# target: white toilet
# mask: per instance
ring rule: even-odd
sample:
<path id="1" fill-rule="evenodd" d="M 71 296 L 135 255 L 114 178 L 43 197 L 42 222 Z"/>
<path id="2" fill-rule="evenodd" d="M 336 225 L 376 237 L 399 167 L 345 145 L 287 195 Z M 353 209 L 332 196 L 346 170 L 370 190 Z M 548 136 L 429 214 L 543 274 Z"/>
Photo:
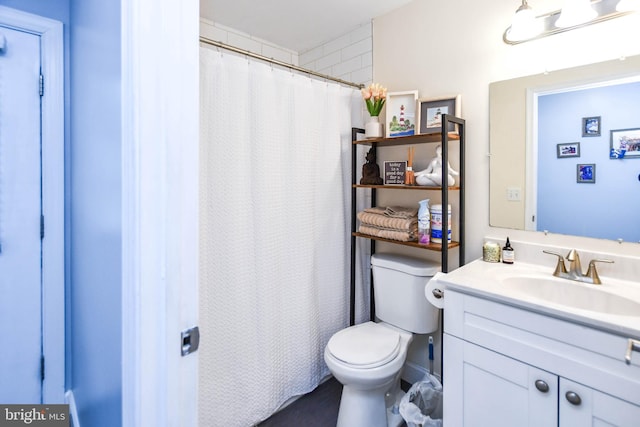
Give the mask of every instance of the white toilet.
<path id="1" fill-rule="evenodd" d="M 392 406 L 401 392 L 399 385 L 400 375 L 414 333 L 425 334 L 438 330 L 439 309 L 429 303 L 424 296 L 425 285 L 440 269 L 439 264 L 419 259 L 393 254 L 375 254 L 371 256 L 374 284 L 375 311 L 380 323 L 367 322 L 344 329 L 334 334 L 325 348 L 324 359 L 333 376 L 343 385 L 337 427 L 384 427 L 400 425 L 403 419 Z"/>

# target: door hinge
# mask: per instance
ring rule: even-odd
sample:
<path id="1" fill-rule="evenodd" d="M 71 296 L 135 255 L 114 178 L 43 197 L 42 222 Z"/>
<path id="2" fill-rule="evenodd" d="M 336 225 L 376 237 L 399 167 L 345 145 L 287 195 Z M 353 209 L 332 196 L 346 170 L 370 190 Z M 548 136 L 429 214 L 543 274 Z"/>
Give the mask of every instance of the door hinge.
<path id="1" fill-rule="evenodd" d="M 41 215 L 40 222 L 40 236 L 42 240 L 44 238 L 45 230 L 44 219 L 44 215 Z"/>
<path id="2" fill-rule="evenodd" d="M 44 92 L 44 78 L 42 74 L 40 74 L 39 77 L 39 95 L 42 96 L 43 96 Z"/>
<path id="3" fill-rule="evenodd" d="M 40 365 L 41 381 L 44 381 L 45 377 L 45 360 L 44 356 L 41 356 Z"/>

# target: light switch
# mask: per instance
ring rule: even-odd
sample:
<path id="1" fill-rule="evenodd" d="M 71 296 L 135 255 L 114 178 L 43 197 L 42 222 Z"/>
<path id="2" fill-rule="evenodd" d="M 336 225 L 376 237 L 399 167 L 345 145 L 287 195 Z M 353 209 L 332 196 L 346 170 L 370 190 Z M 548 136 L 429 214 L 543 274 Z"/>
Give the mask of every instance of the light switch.
<path id="1" fill-rule="evenodd" d="M 517 187 L 507 187 L 507 200 L 510 201 L 521 201 L 521 189 Z"/>

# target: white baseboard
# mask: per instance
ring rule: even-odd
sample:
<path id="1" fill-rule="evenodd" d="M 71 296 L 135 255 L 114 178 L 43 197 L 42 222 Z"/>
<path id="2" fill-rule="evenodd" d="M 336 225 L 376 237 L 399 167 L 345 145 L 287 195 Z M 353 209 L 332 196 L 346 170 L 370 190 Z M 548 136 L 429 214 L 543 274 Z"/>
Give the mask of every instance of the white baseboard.
<path id="1" fill-rule="evenodd" d="M 65 400 L 68 405 L 69 403 L 69 413 L 71 420 L 70 427 L 80 427 L 80 422 L 78 416 L 77 408 L 73 392 L 72 390 L 67 390 L 65 393 Z"/>

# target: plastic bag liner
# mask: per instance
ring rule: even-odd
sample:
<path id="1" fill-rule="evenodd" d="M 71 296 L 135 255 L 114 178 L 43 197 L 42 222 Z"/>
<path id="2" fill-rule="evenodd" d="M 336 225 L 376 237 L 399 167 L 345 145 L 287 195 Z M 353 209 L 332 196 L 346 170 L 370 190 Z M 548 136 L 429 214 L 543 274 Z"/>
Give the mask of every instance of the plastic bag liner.
<path id="1" fill-rule="evenodd" d="M 442 413 L 443 411 L 442 407 L 443 391 L 441 383 L 433 375 L 427 374 L 422 380 L 413 384 L 409 390 L 401 400 L 399 408 L 400 413 L 409 427 L 443 427 Z"/>

